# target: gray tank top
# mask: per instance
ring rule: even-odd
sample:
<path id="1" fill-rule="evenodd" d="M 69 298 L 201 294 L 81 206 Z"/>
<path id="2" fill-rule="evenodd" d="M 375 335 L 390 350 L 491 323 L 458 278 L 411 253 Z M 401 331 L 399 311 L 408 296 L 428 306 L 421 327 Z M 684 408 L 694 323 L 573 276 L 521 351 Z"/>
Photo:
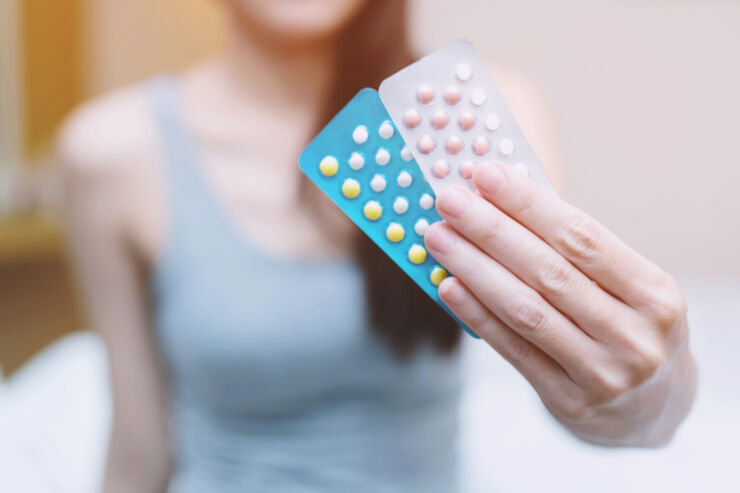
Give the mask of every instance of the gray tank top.
<path id="1" fill-rule="evenodd" d="M 448 493 L 457 490 L 457 411 L 460 386 L 458 355 L 444 356 L 424 345 L 409 361 L 398 362 L 369 326 L 361 269 L 349 259 L 317 261 L 280 260 L 256 249 L 231 221 L 201 175 L 197 151 L 178 115 L 177 86 L 173 79 L 161 77 L 146 86 L 160 134 L 166 165 L 170 215 L 167 247 L 154 272 L 152 288 L 157 339 L 170 377 L 172 418 L 170 425 L 176 468 L 169 487 L 169 492 L 349 492 L 364 491 L 397 493 L 415 491 Z"/>

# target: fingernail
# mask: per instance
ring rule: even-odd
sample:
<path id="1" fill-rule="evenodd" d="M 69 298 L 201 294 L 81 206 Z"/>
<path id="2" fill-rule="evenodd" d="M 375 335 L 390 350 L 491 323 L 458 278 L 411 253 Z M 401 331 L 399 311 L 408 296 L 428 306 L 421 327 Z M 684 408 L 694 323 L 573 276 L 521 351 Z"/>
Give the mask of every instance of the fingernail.
<path id="1" fill-rule="evenodd" d="M 457 218 L 466 212 L 470 207 L 472 203 L 466 191 L 458 186 L 450 186 L 442 191 L 437 198 L 437 205 L 440 212 L 446 215 Z"/>
<path id="2" fill-rule="evenodd" d="M 493 163 L 484 163 L 477 167 L 474 172 L 474 182 L 477 187 L 490 194 L 496 193 L 506 181 L 506 177 L 499 167 L 499 166 Z"/>
<path id="3" fill-rule="evenodd" d="M 446 227 L 438 223 L 436 223 L 428 228 L 424 236 L 427 248 L 441 254 L 446 254 L 452 249 L 456 240 L 455 235 Z"/>
<path id="4" fill-rule="evenodd" d="M 439 293 L 441 298 L 447 303 L 457 305 L 462 304 L 465 299 L 466 295 L 465 291 L 459 283 L 452 278 L 447 278 L 439 285 Z"/>

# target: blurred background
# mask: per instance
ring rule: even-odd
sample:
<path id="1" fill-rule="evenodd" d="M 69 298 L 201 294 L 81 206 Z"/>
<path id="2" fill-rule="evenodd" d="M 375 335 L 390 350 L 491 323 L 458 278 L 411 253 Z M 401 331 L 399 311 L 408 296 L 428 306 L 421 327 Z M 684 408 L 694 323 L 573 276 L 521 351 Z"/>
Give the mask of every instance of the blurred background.
<path id="1" fill-rule="evenodd" d="M 482 345 L 467 345 L 469 382 L 463 404 L 465 479 L 468 491 L 533 491 L 546 485 L 549 491 L 604 491 L 603 477 L 614 476 L 613 491 L 740 491 L 740 484 L 729 473 L 740 452 L 740 360 L 735 356 L 740 348 L 740 94 L 740 2 L 714 0 L 510 0 L 412 0 L 411 33 L 419 55 L 461 36 L 471 39 L 492 67 L 505 67 L 536 88 L 552 116 L 555 140 L 564 170 L 559 191 L 674 275 L 686 291 L 701 374 L 700 393 L 695 410 L 671 447 L 657 452 L 600 450 L 576 443 L 550 421 L 525 383 L 501 362 L 484 357 Z M 62 225 L 55 207 L 59 193 L 52 152 L 55 133 L 65 116 L 83 100 L 158 72 L 177 69 L 209 54 L 223 42 L 224 26 L 217 3 L 209 0 L 0 0 L 0 472 L 0 491 L 92 491 L 102 473 L 109 409 L 105 355 L 97 339 L 87 332 L 65 258 Z M 490 429 L 490 421 L 510 423 L 505 429 Z"/>

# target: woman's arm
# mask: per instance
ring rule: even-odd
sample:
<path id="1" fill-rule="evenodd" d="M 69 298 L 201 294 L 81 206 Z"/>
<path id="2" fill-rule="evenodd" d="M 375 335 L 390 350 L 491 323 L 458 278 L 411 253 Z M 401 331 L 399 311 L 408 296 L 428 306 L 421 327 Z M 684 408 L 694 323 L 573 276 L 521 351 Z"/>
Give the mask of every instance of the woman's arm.
<path id="1" fill-rule="evenodd" d="M 166 426 L 165 392 L 161 372 L 154 348 L 146 305 L 146 282 L 132 252 L 127 232 L 127 208 L 135 200 L 136 190 L 131 189 L 126 166 L 101 136 L 112 128 L 118 130 L 119 120 L 108 121 L 107 111 L 95 110 L 76 115 L 63 129 L 59 144 L 66 190 L 64 210 L 71 252 L 79 276 L 89 322 L 102 338 L 107 349 L 113 398 L 113 423 L 106 468 L 104 492 L 164 492 L 170 469 Z"/>

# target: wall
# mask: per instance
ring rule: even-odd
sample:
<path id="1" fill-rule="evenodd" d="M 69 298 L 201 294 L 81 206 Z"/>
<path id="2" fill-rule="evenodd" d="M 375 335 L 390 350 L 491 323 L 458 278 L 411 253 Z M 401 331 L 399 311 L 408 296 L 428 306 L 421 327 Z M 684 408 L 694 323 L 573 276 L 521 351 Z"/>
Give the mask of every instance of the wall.
<path id="1" fill-rule="evenodd" d="M 426 52 L 457 36 L 472 38 L 485 58 L 523 72 L 539 86 L 550 103 L 566 167 L 564 195 L 602 221 L 641 252 L 681 276 L 740 275 L 740 159 L 737 144 L 740 133 L 740 3 L 730 1 L 530 0 L 505 1 L 469 0 L 434 2 L 415 0 L 413 32 L 419 46 Z"/>

